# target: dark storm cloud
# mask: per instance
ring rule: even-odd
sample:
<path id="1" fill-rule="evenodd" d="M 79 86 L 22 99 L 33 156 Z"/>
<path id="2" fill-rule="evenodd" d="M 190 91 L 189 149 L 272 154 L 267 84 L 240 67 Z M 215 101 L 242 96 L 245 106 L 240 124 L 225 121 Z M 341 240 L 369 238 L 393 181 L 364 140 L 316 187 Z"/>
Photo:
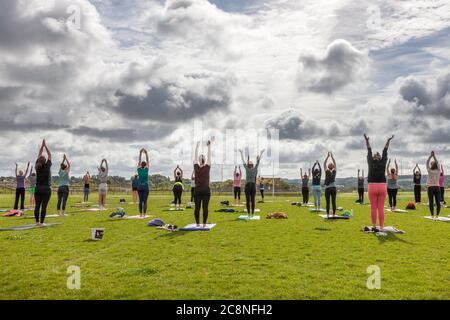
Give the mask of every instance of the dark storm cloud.
<path id="1" fill-rule="evenodd" d="M 68 127 L 69 126 L 63 125 L 59 125 L 52 123 L 26 123 L 24 122 L 16 123 L 12 121 L 8 121 L 0 118 L 0 131 L 2 132 L 15 131 L 25 131 L 23 132 L 31 131 L 50 130 L 54 130 L 67 129 Z"/>
<path id="2" fill-rule="evenodd" d="M 280 139 L 287 139 L 298 140 L 316 137 L 324 134 L 325 130 L 319 127 L 317 123 L 311 120 L 305 120 L 302 116 L 291 111 L 288 111 L 270 120 L 266 121 L 265 127 L 268 129 L 278 129 Z"/>
<path id="3" fill-rule="evenodd" d="M 403 100 L 414 103 L 413 107 L 407 110 L 411 115 L 423 116 L 442 117 L 450 120 L 450 71 L 446 71 L 448 72 L 440 76 L 427 79 L 419 79 L 415 77 L 409 77 L 400 81 L 399 92 L 400 95 Z"/>
<path id="4" fill-rule="evenodd" d="M 307 90 L 319 93 L 331 94 L 358 80 L 361 76 L 362 72 L 366 67 L 368 63 L 367 55 L 353 47 L 350 43 L 344 40 L 336 40 L 328 46 L 323 57 L 318 57 L 314 55 L 304 55 L 300 56 L 299 61 L 301 67 L 297 76 L 297 84 L 300 91 Z"/>
<path id="5" fill-rule="evenodd" d="M 137 119 L 145 119 L 155 121 L 178 122 L 194 118 L 199 116 L 203 116 L 212 111 L 226 111 L 229 107 L 232 101 L 231 94 L 231 83 L 229 79 L 225 77 L 209 77 L 211 78 L 198 80 L 198 84 L 194 83 L 195 87 L 190 88 L 173 83 L 165 83 L 159 87 L 154 87 L 148 90 L 145 97 L 139 97 L 125 94 L 119 91 L 116 94 L 119 99 L 119 101 L 116 111 L 128 118 Z"/>

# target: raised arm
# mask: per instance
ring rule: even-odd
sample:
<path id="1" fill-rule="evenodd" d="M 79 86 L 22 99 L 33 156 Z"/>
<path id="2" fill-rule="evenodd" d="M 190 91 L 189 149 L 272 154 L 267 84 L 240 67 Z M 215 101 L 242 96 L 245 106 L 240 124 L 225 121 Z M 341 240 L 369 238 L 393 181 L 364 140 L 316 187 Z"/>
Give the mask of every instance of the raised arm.
<path id="1" fill-rule="evenodd" d="M 212 161 L 211 160 L 211 141 L 210 139 L 207 143 L 207 149 L 208 147 L 207 154 L 207 163 L 205 163 L 209 166 L 211 166 Z"/>
<path id="2" fill-rule="evenodd" d="M 324 161 L 323 166 L 326 171 L 327 165 L 327 163 L 330 156 L 330 152 L 328 152 L 327 156 Z"/>
<path id="3" fill-rule="evenodd" d="M 194 165 L 197 164 L 198 164 L 198 151 L 200 144 L 200 142 L 197 142 L 195 149 L 195 151 L 193 163 Z"/>
<path id="4" fill-rule="evenodd" d="M 369 140 L 369 136 L 368 138 L 367 134 L 364 134 L 364 136 L 366 143 L 367 149 L 371 149 L 371 146 Z"/>
<path id="5" fill-rule="evenodd" d="M 142 154 L 144 149 L 141 149 L 139 153 L 139 155 L 138 166 L 137 166 L 138 168 L 141 167 L 142 159 Z"/>
<path id="6" fill-rule="evenodd" d="M 364 180 L 365 175 L 364 174 L 364 168 L 362 171 L 362 177 Z"/>
<path id="7" fill-rule="evenodd" d="M 359 180 L 360 176 L 360 169 L 358 169 L 357 179 L 358 178 Z"/>
<path id="8" fill-rule="evenodd" d="M 441 174 L 444 175 L 444 168 L 442 164 L 441 165 Z"/>
<path id="9" fill-rule="evenodd" d="M 389 149 L 390 144 L 391 140 L 395 137 L 394 136 L 393 134 L 390 138 L 389 137 L 385 145 L 385 149 Z"/>
<path id="10" fill-rule="evenodd" d="M 15 175 L 17 178 L 18 174 L 18 165 L 19 164 L 15 163 Z"/>
<path id="11" fill-rule="evenodd" d="M 264 155 L 265 149 L 263 149 L 257 157 L 257 160 L 256 167 L 258 167 L 260 163 L 263 153 Z"/>
<path id="12" fill-rule="evenodd" d="M 310 178 L 311 174 L 311 168 L 309 168 L 308 171 L 308 180 Z"/>
<path id="13" fill-rule="evenodd" d="M 33 167 L 32 165 L 30 171 L 29 176 L 32 176 L 33 171 Z"/>
<path id="14" fill-rule="evenodd" d="M 245 167 L 247 166 L 244 156 L 243 152 L 240 148 L 239 150 L 241 157 L 242 162 L 244 167 Z"/>
<path id="15" fill-rule="evenodd" d="M 301 167 L 300 170 L 300 177 L 303 178 L 303 172 Z"/>
<path id="16" fill-rule="evenodd" d="M 45 138 L 43 141 L 43 147 L 45 148 L 49 162 L 50 161 L 52 160 L 52 156 L 50 151 L 46 143 L 46 142 Z"/>
<path id="17" fill-rule="evenodd" d="M 398 168 L 398 164 L 396 160 L 396 158 L 394 161 L 395 165 L 396 175 L 400 174 L 399 173 Z"/>
<path id="18" fill-rule="evenodd" d="M 242 177 L 242 173 L 240 165 L 239 167 L 239 171 L 240 177 Z"/>
<path id="19" fill-rule="evenodd" d="M 386 167 L 386 171 L 387 175 L 390 175 L 390 167 L 391 159 L 389 159 Z"/>
<path id="20" fill-rule="evenodd" d="M 337 171 L 337 167 L 336 162 L 335 160 L 332 152 L 330 152 L 330 154 L 334 167 L 334 171 Z"/>
<path id="21" fill-rule="evenodd" d="M 150 165 L 148 152 L 145 148 L 146 165 L 146 168 L 149 168 Z"/>
<path id="22" fill-rule="evenodd" d="M 28 162 L 26 170 L 24 176 L 27 177 L 30 165 L 30 162 Z"/>
<path id="23" fill-rule="evenodd" d="M 69 172 L 70 172 L 71 166 L 69 161 L 66 155 L 64 155 L 64 158 L 66 162 L 67 166 L 66 171 Z"/>

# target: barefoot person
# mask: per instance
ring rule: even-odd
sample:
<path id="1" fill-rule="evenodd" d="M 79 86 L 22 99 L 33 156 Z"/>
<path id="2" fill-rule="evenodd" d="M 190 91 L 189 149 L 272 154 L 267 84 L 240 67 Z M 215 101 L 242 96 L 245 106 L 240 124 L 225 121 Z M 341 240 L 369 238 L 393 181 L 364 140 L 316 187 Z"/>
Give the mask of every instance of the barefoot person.
<path id="1" fill-rule="evenodd" d="M 140 149 L 138 168 L 137 170 L 139 183 L 138 187 L 139 209 L 140 217 L 145 217 L 147 212 L 148 203 L 149 189 L 149 158 L 148 153 L 146 149 Z M 145 154 L 145 161 L 142 161 L 142 155 Z"/>
<path id="2" fill-rule="evenodd" d="M 30 163 L 28 161 L 28 164 L 25 173 L 21 170 L 18 170 L 18 166 L 17 162 L 15 165 L 16 187 L 15 199 L 14 206 L 14 210 L 18 210 L 19 208 L 19 200 L 20 202 L 20 210 L 24 210 L 25 209 L 24 205 L 25 201 L 25 180 L 29 170 Z"/>
<path id="3" fill-rule="evenodd" d="M 434 218 L 434 207 L 436 204 L 436 216 L 439 217 L 441 208 L 441 201 L 439 181 L 441 171 L 439 168 L 439 163 L 435 155 L 435 151 L 432 151 L 427 161 L 426 166 L 428 173 L 427 187 L 429 203 L 429 208 L 431 216 Z"/>
<path id="4" fill-rule="evenodd" d="M 321 199 L 321 182 L 322 170 L 319 161 L 317 160 L 314 164 L 312 168 L 312 192 L 314 200 L 314 206 L 316 211 L 320 211 Z"/>
<path id="5" fill-rule="evenodd" d="M 205 228 L 207 223 L 208 217 L 208 208 L 211 195 L 210 186 L 209 187 L 210 180 L 211 158 L 211 141 L 208 141 L 207 144 L 208 151 L 207 152 L 207 158 L 203 155 L 198 156 L 198 151 L 200 144 L 198 141 L 195 151 L 194 165 L 195 183 L 195 196 L 194 194 L 195 206 L 194 213 L 197 226 L 198 228 L 200 225 L 200 210 L 203 209 L 203 225 Z"/>
<path id="6" fill-rule="evenodd" d="M 445 179 L 444 168 L 442 164 L 441 165 L 441 171 L 439 180 L 440 192 L 441 201 L 441 205 L 445 205 L 446 204 L 445 199 Z"/>
<path id="7" fill-rule="evenodd" d="M 70 167 L 71 169 L 70 163 L 65 154 L 64 153 L 63 159 L 60 166 L 59 175 L 59 184 L 57 194 L 57 214 L 64 216 L 65 214 L 66 206 L 69 195 L 70 177 Z"/>
<path id="8" fill-rule="evenodd" d="M 371 206 L 372 232 L 379 232 L 377 225 L 377 215 L 379 221 L 380 227 L 384 229 L 384 204 L 387 193 L 385 172 L 388 155 L 388 150 L 390 143 L 394 136 L 391 137 L 387 140 L 381 156 L 377 151 L 374 155 L 369 141 L 369 137 L 364 133 L 368 154 L 367 153 L 368 170 L 368 194 Z"/>
<path id="9" fill-rule="evenodd" d="M 259 190 L 262 198 L 261 202 L 264 202 L 264 192 L 265 190 L 264 179 L 263 177 L 259 177 Z"/>
<path id="10" fill-rule="evenodd" d="M 365 179 L 364 176 L 364 170 L 362 170 L 362 175 L 360 175 L 361 170 L 359 168 L 358 170 L 358 175 L 357 179 L 358 187 L 358 203 L 360 204 L 364 204 L 364 195 L 365 191 L 364 184 Z"/>
<path id="11" fill-rule="evenodd" d="M 421 203 L 421 170 L 418 164 L 417 163 L 413 170 L 413 177 L 414 191 L 415 201 L 416 205 L 420 203 Z"/>
<path id="12" fill-rule="evenodd" d="M 173 188 L 174 199 L 175 209 L 179 210 L 181 207 L 182 198 L 182 194 L 184 189 L 183 180 L 183 172 L 181 168 L 180 168 L 178 164 L 174 171 L 174 178 L 175 182 Z"/>
<path id="13" fill-rule="evenodd" d="M 51 176 L 52 156 L 50 151 L 46 144 L 45 138 L 41 147 L 35 164 L 36 176 L 36 188 L 35 197 L 36 203 L 34 213 L 37 226 L 45 226 L 44 222 L 47 210 L 47 206 L 49 201 L 51 197 Z M 47 159 L 44 155 L 44 151 L 47 153 Z"/>
<path id="14" fill-rule="evenodd" d="M 389 159 L 386 169 L 387 179 L 387 194 L 388 192 L 389 203 L 391 211 L 395 211 L 396 209 L 397 204 L 398 182 L 398 165 L 396 159 L 395 160 L 395 168 L 390 168 L 390 166 L 391 160 Z"/>
<path id="15" fill-rule="evenodd" d="M 84 187 L 83 192 L 84 197 L 83 198 L 83 202 L 86 203 L 89 201 L 90 185 L 92 179 L 90 175 L 89 171 L 87 171 L 83 178 Z"/>
<path id="16" fill-rule="evenodd" d="M 138 203 L 138 192 L 139 182 L 139 178 L 138 174 L 135 174 L 131 180 L 132 193 L 133 203 L 134 204 Z"/>
<path id="17" fill-rule="evenodd" d="M 325 184 L 324 182 L 325 190 L 326 208 L 327 216 L 328 218 L 330 211 L 330 202 L 331 202 L 333 213 L 333 217 L 335 216 L 337 208 L 336 205 L 337 190 L 335 181 L 337 172 L 336 163 L 334 158 L 332 152 L 328 152 L 328 154 L 324 162 L 324 168 L 326 168 L 325 175 Z M 331 157 L 331 163 L 328 163 L 328 161 Z"/>
<path id="18" fill-rule="evenodd" d="M 37 173 L 33 172 L 33 166 L 31 166 L 30 174 L 28 178 L 29 188 L 29 206 L 30 208 L 34 208 L 35 206 L 35 200 L 36 182 L 36 174 Z"/>
<path id="19" fill-rule="evenodd" d="M 260 154 L 257 157 L 255 166 L 251 160 L 250 162 L 249 157 L 246 162 L 244 158 L 243 151 L 239 150 L 245 171 L 246 171 L 246 177 L 245 192 L 246 200 L 247 212 L 249 216 L 253 216 L 255 209 L 256 185 L 256 180 L 259 166 L 261 158 L 265 150 L 262 150 Z"/>
<path id="20" fill-rule="evenodd" d="M 234 203 L 235 206 L 238 205 L 238 207 L 241 203 L 241 184 L 242 174 L 241 167 L 235 166 L 233 183 Z"/>
<path id="21" fill-rule="evenodd" d="M 100 166 L 98 169 L 99 189 L 99 209 L 102 210 L 106 210 L 106 198 L 108 190 L 108 176 L 109 170 L 108 163 L 106 159 L 102 159 Z"/>
<path id="22" fill-rule="evenodd" d="M 308 187 L 310 177 L 311 175 L 311 169 L 309 169 L 308 174 L 303 174 L 302 167 L 300 170 L 300 174 L 302 186 L 301 187 L 303 202 L 304 205 L 307 205 L 309 201 L 309 185 Z"/>

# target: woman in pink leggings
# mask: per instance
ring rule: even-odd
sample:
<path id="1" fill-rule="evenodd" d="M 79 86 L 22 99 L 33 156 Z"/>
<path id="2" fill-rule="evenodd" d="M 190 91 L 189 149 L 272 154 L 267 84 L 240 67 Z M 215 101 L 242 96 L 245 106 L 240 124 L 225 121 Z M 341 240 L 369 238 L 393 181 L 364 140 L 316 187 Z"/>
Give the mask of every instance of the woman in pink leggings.
<path id="1" fill-rule="evenodd" d="M 374 232 L 378 232 L 377 225 L 377 214 L 381 230 L 384 228 L 384 203 L 387 195 L 385 171 L 388 157 L 388 153 L 387 153 L 391 140 L 395 137 L 393 136 L 388 139 L 381 155 L 377 152 L 372 155 L 372 149 L 369 142 L 369 137 L 364 133 L 364 137 L 366 141 L 368 152 L 367 158 L 368 166 L 368 195 L 370 200 L 371 206 L 372 230 Z"/>

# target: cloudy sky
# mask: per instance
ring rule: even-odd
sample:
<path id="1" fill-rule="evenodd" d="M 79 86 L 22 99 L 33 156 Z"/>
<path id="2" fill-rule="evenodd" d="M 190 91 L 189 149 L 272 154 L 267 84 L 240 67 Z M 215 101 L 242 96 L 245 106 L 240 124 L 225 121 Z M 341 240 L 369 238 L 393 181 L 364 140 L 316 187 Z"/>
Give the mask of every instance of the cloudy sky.
<path id="1" fill-rule="evenodd" d="M 430 150 L 435 150 L 443 162 L 450 161 L 450 2 L 446 0 L 364 0 L 360 1 L 292 0 L 127 0 L 0 0 L 0 142 L 3 147 L 0 159 L 0 175 L 13 175 L 14 162 L 24 163 L 35 158 L 40 141 L 45 137 L 58 162 L 66 152 L 72 161 L 73 172 L 76 176 L 87 170 L 93 171 L 104 156 L 110 161 L 111 174 L 129 176 L 134 172 L 140 147 L 149 148 L 153 172 L 168 175 L 178 162 L 187 172 L 191 170 L 194 123 L 202 125 L 204 139 L 228 130 L 279 130 L 279 176 L 296 177 L 299 167 L 308 168 L 311 161 L 323 160 L 328 150 L 334 151 L 341 177 L 354 176 L 357 168 L 365 168 L 365 148 L 361 134 L 368 132 L 375 150 L 380 150 L 389 134 L 396 134 L 389 156 L 399 159 L 406 175 L 415 161 L 423 164 Z M 221 179 L 221 160 L 218 155 L 213 173 L 215 179 Z M 242 148 L 251 141 L 247 134 L 237 133 Z M 262 169 L 265 175 L 272 174 L 272 166 L 267 162 Z M 227 163 L 223 174 L 228 178 L 233 163 Z M 250 149 L 251 157 L 257 151 Z"/>

